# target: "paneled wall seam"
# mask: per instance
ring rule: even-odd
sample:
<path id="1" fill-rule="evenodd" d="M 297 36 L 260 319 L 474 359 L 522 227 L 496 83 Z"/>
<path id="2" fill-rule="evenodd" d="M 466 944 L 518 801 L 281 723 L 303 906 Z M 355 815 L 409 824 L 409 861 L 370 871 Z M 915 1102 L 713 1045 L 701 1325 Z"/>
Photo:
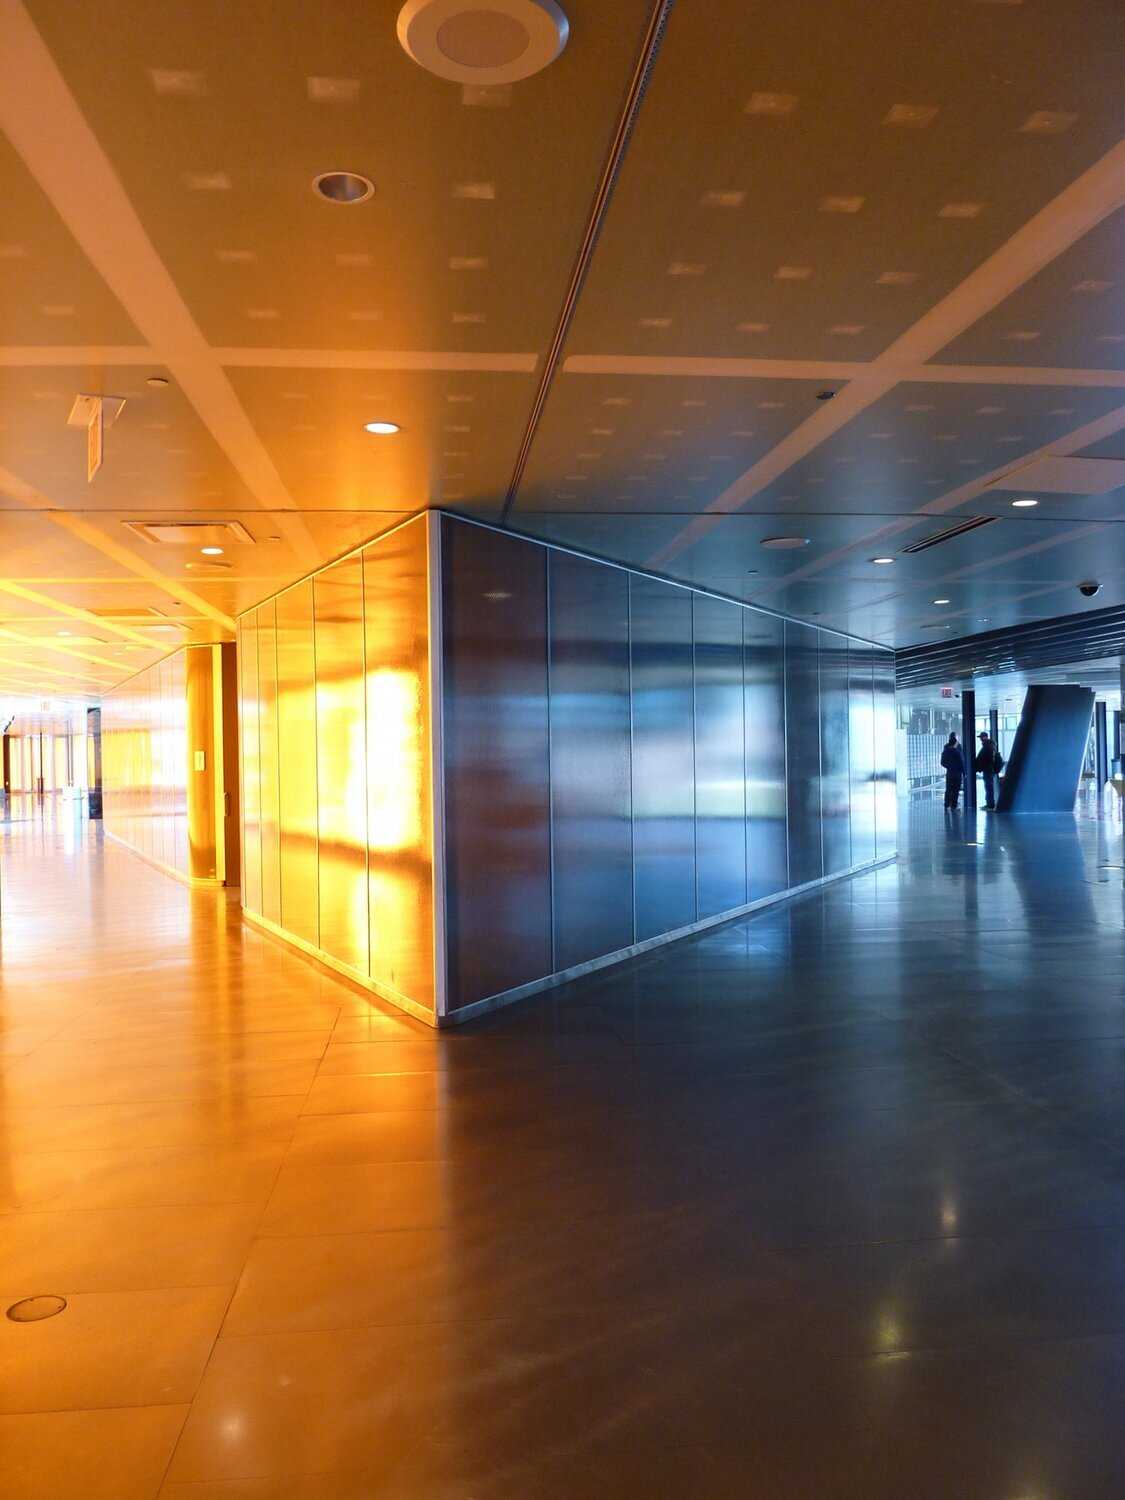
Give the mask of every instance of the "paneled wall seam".
<path id="1" fill-rule="evenodd" d="M 431 800 L 431 836 L 433 895 L 433 932 L 431 945 L 434 969 L 434 1010 L 439 1018 L 448 1011 L 448 954 L 447 950 L 445 820 L 443 647 L 442 598 L 442 539 L 440 515 L 432 510 L 425 517 L 426 543 L 427 660 L 430 722 L 428 775 Z"/>
<path id="2" fill-rule="evenodd" d="M 546 758 L 547 762 L 548 816 L 548 908 L 550 915 L 550 938 L 551 972 L 557 968 L 558 920 L 556 905 L 554 787 L 552 751 L 553 726 L 552 715 L 552 656 L 553 640 L 552 617 L 551 560 L 549 552 L 544 558 L 546 628 L 545 647 L 547 723 Z"/>
<path id="3" fill-rule="evenodd" d="M 631 578 L 627 576 L 626 581 L 628 702 L 629 728 L 629 779 L 630 795 L 629 818 L 632 907 L 631 914 L 633 941 L 637 942 L 637 894 L 635 745 L 634 713 L 635 699 L 633 622 L 633 600 Z"/>
<path id="4" fill-rule="evenodd" d="M 698 922 L 700 915 L 699 809 L 699 761 L 698 746 L 699 730 L 697 653 L 698 645 L 697 619 L 698 611 L 697 596 L 691 593 L 691 621 L 692 727 L 691 739 L 692 753 L 692 775 L 691 782 L 693 805 L 692 819 L 694 876 L 693 885 L 695 903 L 694 920 Z"/>
<path id="5" fill-rule="evenodd" d="M 313 757 L 313 785 L 316 789 L 317 808 L 315 821 L 316 833 L 316 899 L 315 903 L 317 946 L 322 948 L 323 930 L 320 895 L 322 878 L 321 861 L 321 841 L 319 799 L 320 771 L 320 759 L 319 736 L 314 732 L 312 737 Z M 312 660 L 312 701 L 315 724 L 318 713 L 318 691 L 319 685 L 316 613 L 316 589 L 314 576 L 310 587 Z"/>
<path id="6" fill-rule="evenodd" d="M 371 816 L 369 780 L 370 774 L 370 740 L 367 641 L 366 569 L 363 562 L 364 552 L 359 552 L 360 620 L 360 646 L 362 667 L 363 749 L 364 778 L 364 909 L 366 940 L 366 971 L 369 978 L 374 977 L 375 961 L 374 957 L 375 937 L 372 927 L 370 889 L 371 869 Z"/>

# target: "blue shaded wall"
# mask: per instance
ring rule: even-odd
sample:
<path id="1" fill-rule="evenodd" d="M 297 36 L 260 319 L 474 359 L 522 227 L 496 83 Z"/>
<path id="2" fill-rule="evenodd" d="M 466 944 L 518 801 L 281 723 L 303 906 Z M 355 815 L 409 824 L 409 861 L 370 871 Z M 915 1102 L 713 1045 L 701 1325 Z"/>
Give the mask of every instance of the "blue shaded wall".
<path id="1" fill-rule="evenodd" d="M 1095 698 L 1093 691 L 1079 686 L 1040 685 L 1029 687 L 1007 767 L 1001 782 L 998 810 L 1022 813 L 1072 812 L 1088 739 Z"/>
<path id="2" fill-rule="evenodd" d="M 458 518 L 441 517 L 441 635 L 446 873 L 447 1012 L 452 1015 L 491 999 L 814 882 L 893 855 L 896 841 L 894 668 L 892 654 L 847 637 Z"/>

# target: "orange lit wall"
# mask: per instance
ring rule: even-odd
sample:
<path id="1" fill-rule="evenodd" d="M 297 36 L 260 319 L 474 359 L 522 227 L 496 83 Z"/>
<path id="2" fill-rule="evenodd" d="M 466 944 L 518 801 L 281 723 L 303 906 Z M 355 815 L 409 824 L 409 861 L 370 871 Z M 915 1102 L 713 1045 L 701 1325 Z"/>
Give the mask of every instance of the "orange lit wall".
<path id="1" fill-rule="evenodd" d="M 243 818 L 243 906 L 248 917 L 416 1012 L 432 1018 L 435 1004 L 427 553 L 431 520 L 421 516 L 267 601 L 239 619 L 239 707 Z"/>
<path id="2" fill-rule="evenodd" d="M 222 884 L 226 873 L 221 837 L 216 837 L 223 816 L 221 672 L 220 646 L 186 646 L 102 696 L 103 815 L 105 832 L 175 876 L 194 884 Z"/>

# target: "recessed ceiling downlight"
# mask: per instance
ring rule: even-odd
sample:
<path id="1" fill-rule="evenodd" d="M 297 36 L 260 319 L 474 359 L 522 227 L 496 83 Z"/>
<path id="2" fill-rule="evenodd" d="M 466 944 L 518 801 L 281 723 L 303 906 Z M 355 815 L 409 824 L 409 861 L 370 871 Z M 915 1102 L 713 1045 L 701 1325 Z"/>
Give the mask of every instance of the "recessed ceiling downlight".
<path id="1" fill-rule="evenodd" d="M 809 545 L 809 538 L 796 536 L 776 536 L 763 539 L 759 544 L 764 548 L 775 550 L 795 550 Z"/>
<path id="2" fill-rule="evenodd" d="M 879 556 L 871 559 L 874 564 L 882 566 L 895 564 L 895 558 L 888 556 Z"/>
<path id="3" fill-rule="evenodd" d="M 1018 498 L 1011 502 L 1013 508 L 1030 508 L 1038 505 L 1038 500 L 1031 497 Z"/>
<path id="4" fill-rule="evenodd" d="M 393 435 L 400 431 L 399 425 L 388 421 L 372 421 L 364 424 L 364 431 L 374 435 Z"/>
<path id="5" fill-rule="evenodd" d="M 530 77 L 552 63 L 566 45 L 570 28 L 566 16 L 554 0 L 407 0 L 398 15 L 397 34 L 404 51 L 419 65 L 439 77 L 461 84 L 504 85 Z"/>
<path id="6" fill-rule="evenodd" d="M 330 203 L 352 205 L 366 201 L 375 195 L 375 187 L 371 180 L 359 174 L 343 171 L 328 171 L 317 175 L 312 182 L 313 192 Z"/>

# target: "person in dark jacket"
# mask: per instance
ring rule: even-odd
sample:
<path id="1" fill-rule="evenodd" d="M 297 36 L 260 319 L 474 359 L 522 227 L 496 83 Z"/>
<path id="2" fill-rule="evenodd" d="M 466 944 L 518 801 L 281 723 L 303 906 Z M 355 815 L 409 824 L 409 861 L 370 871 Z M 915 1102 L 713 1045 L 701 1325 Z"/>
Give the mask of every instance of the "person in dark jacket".
<path id="1" fill-rule="evenodd" d="M 956 809 L 965 772 L 964 756 L 955 734 L 951 733 L 940 757 L 941 764 L 946 773 L 946 781 L 944 805 L 946 809 Z"/>
<path id="2" fill-rule="evenodd" d="M 984 781 L 986 810 L 995 810 L 996 802 L 996 779 L 1003 767 L 1004 761 L 996 744 L 984 730 L 980 734 L 981 747 L 974 760 L 974 769 L 981 773 Z"/>

